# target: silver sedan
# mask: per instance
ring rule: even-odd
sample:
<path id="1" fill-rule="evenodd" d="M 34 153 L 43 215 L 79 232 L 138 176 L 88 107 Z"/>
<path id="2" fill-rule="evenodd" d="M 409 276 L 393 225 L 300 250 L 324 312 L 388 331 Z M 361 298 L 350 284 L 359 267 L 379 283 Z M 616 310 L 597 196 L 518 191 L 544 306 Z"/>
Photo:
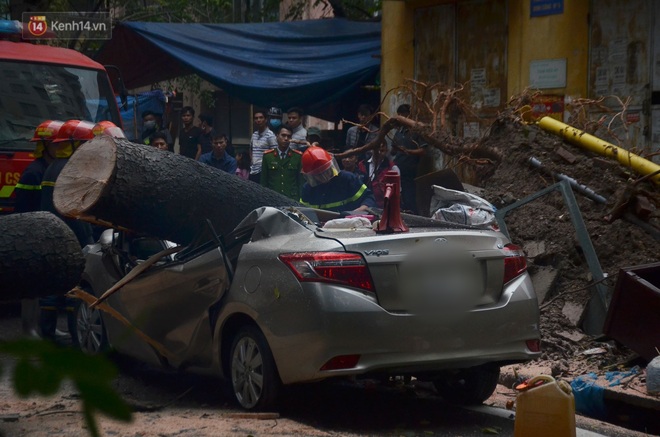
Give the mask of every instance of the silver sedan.
<path id="1" fill-rule="evenodd" d="M 244 409 L 264 409 L 274 405 L 282 385 L 311 382 L 333 377 L 365 375 L 398 375 L 433 381 L 440 394 L 460 403 L 479 403 L 488 398 L 496 386 L 500 365 L 530 360 L 540 355 L 539 311 L 523 253 L 500 232 L 439 224 L 425 218 L 410 224 L 410 233 L 378 234 L 368 227 L 321 228 L 320 224 L 333 217 L 319 210 L 263 208 L 254 211 L 230 235 L 220 238 L 210 229 L 187 248 L 163 257 L 112 295 L 106 302 L 118 315 L 81 306 L 78 316 L 78 333 L 82 347 L 92 353 L 107 347 L 155 365 L 216 375 L 228 380 L 237 401 Z M 82 287 L 98 297 L 146 260 L 173 244 L 160 240 L 132 237 L 120 232 L 106 231 L 97 244 L 86 247 L 87 262 Z"/>

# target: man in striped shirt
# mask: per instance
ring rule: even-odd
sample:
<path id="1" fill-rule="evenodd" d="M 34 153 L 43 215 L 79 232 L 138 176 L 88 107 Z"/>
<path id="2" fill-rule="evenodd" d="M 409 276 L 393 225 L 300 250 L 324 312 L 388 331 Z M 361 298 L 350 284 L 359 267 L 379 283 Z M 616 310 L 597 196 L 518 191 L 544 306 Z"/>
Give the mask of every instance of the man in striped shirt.
<path id="1" fill-rule="evenodd" d="M 264 152 L 277 147 L 277 141 L 275 135 L 268 127 L 268 121 L 265 112 L 261 110 L 254 112 L 253 117 L 254 124 L 257 129 L 252 135 L 250 143 L 250 151 L 252 162 L 249 179 L 257 183 L 260 183 L 261 175 L 262 161 Z"/>

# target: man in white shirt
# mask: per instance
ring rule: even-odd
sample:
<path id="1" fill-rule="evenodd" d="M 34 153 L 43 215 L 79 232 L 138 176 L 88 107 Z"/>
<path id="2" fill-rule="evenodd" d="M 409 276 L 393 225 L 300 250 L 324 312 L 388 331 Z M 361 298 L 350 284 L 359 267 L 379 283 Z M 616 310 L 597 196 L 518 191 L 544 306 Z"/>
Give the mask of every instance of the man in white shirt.
<path id="1" fill-rule="evenodd" d="M 299 150 L 306 148 L 307 135 L 307 131 L 303 125 L 302 120 L 304 115 L 302 109 L 298 107 L 291 107 L 287 113 L 287 125 L 292 133 L 292 141 L 290 144 L 290 148 Z M 300 143 L 296 142 L 300 140 Z"/>
<path id="2" fill-rule="evenodd" d="M 265 111 L 260 110 L 253 112 L 253 118 L 254 124 L 257 129 L 252 135 L 250 143 L 250 151 L 252 163 L 250 170 L 250 175 L 249 179 L 254 182 L 260 183 L 263 154 L 268 150 L 277 147 L 277 141 L 275 135 L 268 127 L 268 121 L 266 117 Z"/>

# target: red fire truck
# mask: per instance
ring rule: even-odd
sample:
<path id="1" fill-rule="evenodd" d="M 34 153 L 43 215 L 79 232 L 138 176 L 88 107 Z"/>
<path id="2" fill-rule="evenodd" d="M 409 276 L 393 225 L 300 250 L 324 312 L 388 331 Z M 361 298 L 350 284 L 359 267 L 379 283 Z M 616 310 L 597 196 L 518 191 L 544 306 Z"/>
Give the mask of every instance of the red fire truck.
<path id="1" fill-rule="evenodd" d="M 121 119 L 116 99 L 106 69 L 100 64 L 75 50 L 12 41 L 20 38 L 21 24 L 14 21 L 0 20 L 0 213 L 13 212 L 13 192 L 22 172 L 33 159 L 34 144 L 29 142 L 37 125 L 46 120 L 65 120 L 76 119 L 92 121 L 110 120 L 121 127 Z"/>

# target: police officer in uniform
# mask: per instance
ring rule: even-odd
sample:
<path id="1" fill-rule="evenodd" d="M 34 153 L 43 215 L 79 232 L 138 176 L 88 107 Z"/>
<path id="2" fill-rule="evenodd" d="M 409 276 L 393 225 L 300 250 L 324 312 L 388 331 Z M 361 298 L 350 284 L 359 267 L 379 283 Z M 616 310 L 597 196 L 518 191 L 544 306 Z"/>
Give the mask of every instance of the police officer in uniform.
<path id="1" fill-rule="evenodd" d="M 311 146 L 302 155 L 302 173 L 306 180 L 302 190 L 301 203 L 310 207 L 338 212 L 355 211 L 365 211 L 376 206 L 373 194 L 357 175 L 339 169 L 337 162 L 329 153 L 320 147 Z"/>
<path id="2" fill-rule="evenodd" d="M 280 126 L 276 132 L 277 148 L 266 151 L 263 156 L 261 178 L 261 185 L 278 192 L 294 200 L 299 200 L 303 183 L 303 179 L 301 174 L 302 162 L 302 153 L 289 147 L 292 136 L 291 129 L 285 126 Z"/>

